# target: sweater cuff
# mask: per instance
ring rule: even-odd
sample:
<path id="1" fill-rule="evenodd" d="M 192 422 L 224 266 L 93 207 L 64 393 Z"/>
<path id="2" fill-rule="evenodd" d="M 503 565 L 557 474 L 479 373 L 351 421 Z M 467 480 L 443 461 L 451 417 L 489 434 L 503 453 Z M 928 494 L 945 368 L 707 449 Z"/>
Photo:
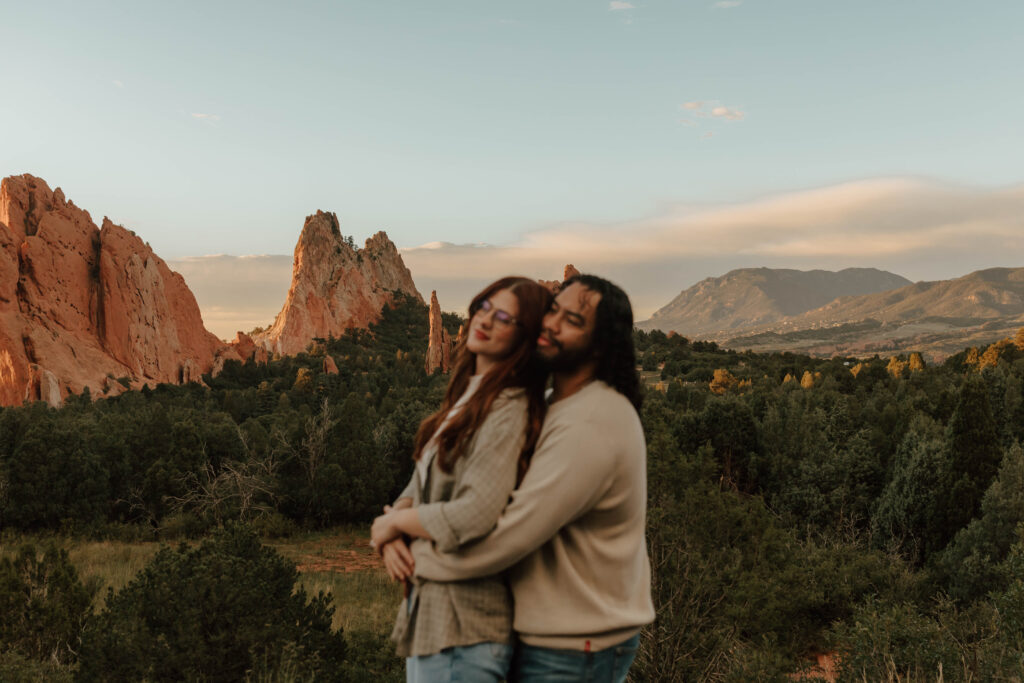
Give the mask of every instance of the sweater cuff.
<path id="1" fill-rule="evenodd" d="M 443 552 L 449 552 L 458 548 L 459 541 L 454 530 L 443 513 L 443 505 L 439 503 L 419 506 L 416 509 L 418 513 L 420 523 L 433 539 L 438 549 Z"/>

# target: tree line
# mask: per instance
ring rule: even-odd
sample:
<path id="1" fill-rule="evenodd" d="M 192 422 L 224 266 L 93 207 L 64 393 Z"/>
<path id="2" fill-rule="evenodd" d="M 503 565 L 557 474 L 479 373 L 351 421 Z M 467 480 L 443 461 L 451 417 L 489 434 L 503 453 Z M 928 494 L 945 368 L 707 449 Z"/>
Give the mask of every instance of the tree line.
<path id="1" fill-rule="evenodd" d="M 636 674 L 649 680 L 781 680 L 822 653 L 837 653 L 843 680 L 935 679 L 983 680 L 1024 675 L 1024 452 L 1024 338 L 964 351 L 930 367 L 920 357 L 819 359 L 790 353 L 740 353 L 676 335 L 637 331 L 634 338 L 649 385 L 642 414 L 649 454 L 648 538 L 658 619 L 644 634 Z M 423 373 L 428 316 L 422 303 L 400 298 L 376 326 L 316 342 L 305 353 L 260 364 L 231 363 L 204 384 L 166 385 L 95 402 L 73 397 L 60 411 L 38 404 L 0 410 L 0 526 L 21 532 L 56 531 L 100 537 L 172 539 L 244 521 L 266 536 L 348 522 L 365 523 L 402 488 L 411 471 L 412 438 L 420 421 L 439 404 L 447 378 Z M 454 335 L 460 320 L 448 314 L 444 323 Z M 328 354 L 339 368 L 336 375 L 323 370 Z"/>

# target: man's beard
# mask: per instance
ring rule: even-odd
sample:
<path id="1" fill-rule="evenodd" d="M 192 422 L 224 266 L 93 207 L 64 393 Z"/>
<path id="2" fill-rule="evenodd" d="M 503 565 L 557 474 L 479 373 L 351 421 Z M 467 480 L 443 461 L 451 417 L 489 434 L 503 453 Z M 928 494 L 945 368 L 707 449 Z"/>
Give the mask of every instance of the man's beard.
<path id="1" fill-rule="evenodd" d="M 538 354 L 541 363 L 549 372 L 568 373 L 576 370 L 584 364 L 592 359 L 593 351 L 590 344 L 585 347 L 567 350 L 560 346 L 555 345 L 559 352 L 554 356 L 550 357 Z"/>

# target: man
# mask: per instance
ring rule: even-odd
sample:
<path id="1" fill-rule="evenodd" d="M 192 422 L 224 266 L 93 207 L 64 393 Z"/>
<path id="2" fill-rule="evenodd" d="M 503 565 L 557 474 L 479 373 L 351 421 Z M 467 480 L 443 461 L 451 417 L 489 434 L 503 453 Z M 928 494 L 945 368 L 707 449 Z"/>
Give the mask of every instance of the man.
<path id="1" fill-rule="evenodd" d="M 417 541 L 412 546 L 416 575 L 435 581 L 458 581 L 508 570 L 514 598 L 514 627 L 520 640 L 510 678 L 514 680 L 580 680 L 623 681 L 634 658 L 641 628 L 655 618 L 650 591 L 650 567 L 645 544 L 646 483 L 646 449 L 638 412 L 640 398 L 632 338 L 632 309 L 623 290 L 601 278 L 585 274 L 567 280 L 545 317 L 537 352 L 552 367 L 553 387 L 548 413 L 529 468 L 490 535 L 453 553 L 441 553 L 429 542 Z"/>

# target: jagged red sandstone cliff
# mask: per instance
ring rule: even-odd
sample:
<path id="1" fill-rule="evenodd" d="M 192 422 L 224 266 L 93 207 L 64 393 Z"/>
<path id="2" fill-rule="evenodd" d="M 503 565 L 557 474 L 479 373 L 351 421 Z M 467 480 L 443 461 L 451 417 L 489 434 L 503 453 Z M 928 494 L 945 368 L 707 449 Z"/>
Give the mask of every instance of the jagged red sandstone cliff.
<path id="1" fill-rule="evenodd" d="M 320 212 L 308 218 L 295 250 L 293 282 L 285 305 L 271 329 L 255 338 L 240 332 L 232 344 L 225 344 L 204 328 L 196 300 L 184 281 L 135 234 L 105 218 L 98 229 L 88 213 L 67 200 L 60 189 L 51 190 L 45 181 L 27 174 L 4 179 L 0 185 L 0 405 L 15 405 L 27 400 L 43 400 L 57 407 L 69 393 L 81 393 L 87 386 L 94 396 L 119 394 L 125 390 L 121 377 L 130 385 L 200 381 L 204 373 L 218 374 L 227 360 L 267 362 L 269 350 L 285 354 L 301 352 L 314 337 L 338 336 L 350 327 L 364 327 L 378 319 L 384 306 L 400 291 L 422 300 L 397 250 L 382 231 L 369 239 L 361 250 L 342 238 L 335 215 Z"/>
<path id="2" fill-rule="evenodd" d="M 86 386 L 95 394 L 118 391 L 112 378 L 129 377 L 134 384 L 189 381 L 210 370 L 221 342 L 203 327 L 197 303 L 181 276 L 173 271 L 134 233 L 105 219 L 98 229 L 88 213 L 67 200 L 60 188 L 51 191 L 45 181 L 27 174 L 5 178 L 0 184 L 0 404 L 11 405 L 29 400 L 46 400 L 55 406 L 70 392 L 80 393 Z"/>
<path id="3" fill-rule="evenodd" d="M 395 246 L 382 231 L 366 240 L 364 248 L 358 249 L 342 237 L 336 214 L 319 211 L 307 217 L 294 253 L 292 282 L 284 306 L 269 329 L 255 336 L 254 340 L 274 352 L 282 354 L 293 354 L 303 351 L 314 337 L 340 337 L 348 328 L 361 328 L 379 320 L 383 308 L 391 302 L 396 292 L 402 292 L 424 302 Z"/>

